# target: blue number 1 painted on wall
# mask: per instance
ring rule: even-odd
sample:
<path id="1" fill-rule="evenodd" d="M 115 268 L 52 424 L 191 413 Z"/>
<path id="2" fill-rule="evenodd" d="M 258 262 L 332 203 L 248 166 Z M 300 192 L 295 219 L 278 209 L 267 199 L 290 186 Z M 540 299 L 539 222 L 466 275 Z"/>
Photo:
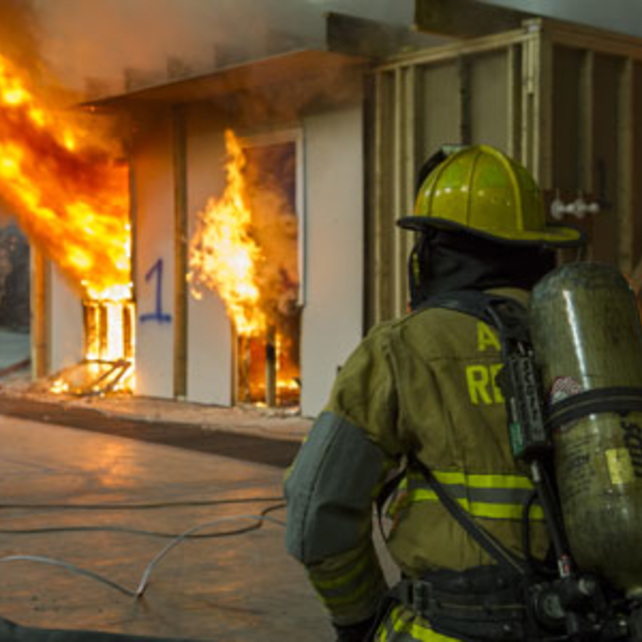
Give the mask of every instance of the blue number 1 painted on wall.
<path id="1" fill-rule="evenodd" d="M 148 313 L 144 314 L 139 317 L 141 323 L 152 321 L 155 321 L 161 324 L 166 323 L 171 323 L 172 319 L 171 315 L 163 313 L 162 304 L 162 291 L 163 269 L 163 259 L 159 259 L 152 267 L 146 275 L 144 281 L 149 282 L 155 274 L 157 275 L 156 286 L 155 311 L 152 313 Z"/>

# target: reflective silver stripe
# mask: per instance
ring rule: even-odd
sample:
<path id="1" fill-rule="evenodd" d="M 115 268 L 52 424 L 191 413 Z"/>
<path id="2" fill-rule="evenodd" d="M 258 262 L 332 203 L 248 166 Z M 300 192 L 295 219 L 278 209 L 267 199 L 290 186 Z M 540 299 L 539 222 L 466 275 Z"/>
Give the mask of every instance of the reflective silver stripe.
<path id="1" fill-rule="evenodd" d="M 381 589 L 381 575 L 372 545 L 369 544 L 368 548 L 357 558 L 344 568 L 330 572 L 319 570 L 313 567 L 309 571 L 311 581 L 324 602 L 329 605 L 334 604 L 350 603 L 356 594 L 363 590 L 364 584 L 377 585 L 377 589 Z"/>
<path id="2" fill-rule="evenodd" d="M 488 486 L 482 487 L 461 483 L 447 483 L 446 476 L 438 472 L 434 472 L 435 477 L 455 499 L 467 499 L 473 502 L 478 502 L 504 504 L 522 504 L 533 494 L 533 488 L 526 477 L 507 476 L 505 487 L 492 487 Z M 432 489 L 421 473 L 412 472 L 409 478 L 409 490 L 424 489 Z M 529 487 L 509 486 L 517 480 L 527 480 Z M 493 480 L 498 480 L 500 476 L 492 475 Z"/>
<path id="3" fill-rule="evenodd" d="M 521 519 L 525 504 L 534 491 L 528 477 L 516 475 L 468 475 L 458 472 L 433 472 L 435 476 L 451 496 L 459 502 L 470 514 L 491 519 L 507 519 L 516 520 Z M 420 501 L 440 501 L 430 485 L 420 472 L 412 471 L 405 485 L 407 492 L 406 501 L 410 503 Z M 544 519 L 541 507 L 536 504 L 531 510 L 530 517 L 535 520 Z M 502 483 L 503 487 L 491 486 L 490 483 L 497 484 Z M 462 479 L 471 483 L 462 483 Z"/>
<path id="4" fill-rule="evenodd" d="M 341 562 L 336 558 L 324 563 L 308 568 L 309 578 L 322 601 L 331 613 L 336 623 L 360 621 L 370 617 L 377 603 L 386 592 L 387 588 L 372 542 L 368 540 L 365 548 Z"/>

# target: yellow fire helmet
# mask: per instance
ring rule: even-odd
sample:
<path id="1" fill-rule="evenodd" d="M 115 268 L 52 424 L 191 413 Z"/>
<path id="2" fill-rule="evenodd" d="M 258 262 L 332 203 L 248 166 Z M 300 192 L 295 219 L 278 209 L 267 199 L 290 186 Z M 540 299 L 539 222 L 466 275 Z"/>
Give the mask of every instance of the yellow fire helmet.
<path id="1" fill-rule="evenodd" d="M 445 158 L 426 178 L 418 191 L 413 215 L 399 219 L 398 224 L 403 228 L 420 231 L 430 227 L 465 231 L 492 240 L 514 244 L 560 247 L 577 246 L 585 242 L 582 231 L 572 226 L 549 223 L 546 219 L 541 190 L 525 168 L 494 147 L 482 145 L 465 148 Z"/>

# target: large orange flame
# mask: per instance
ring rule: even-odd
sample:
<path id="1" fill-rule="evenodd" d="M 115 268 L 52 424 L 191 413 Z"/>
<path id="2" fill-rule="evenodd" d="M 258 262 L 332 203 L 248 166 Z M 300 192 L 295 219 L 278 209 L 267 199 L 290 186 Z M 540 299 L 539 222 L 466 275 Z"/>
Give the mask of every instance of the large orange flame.
<path id="1" fill-rule="evenodd" d="M 129 198 L 127 165 L 113 154 L 77 112 L 69 112 L 51 108 L 44 93 L 32 87 L 28 77 L 4 57 L 0 56 L 0 195 L 15 212 L 24 231 L 85 295 L 95 299 L 123 300 L 131 297 L 131 238 L 129 222 Z"/>
<path id="2" fill-rule="evenodd" d="M 210 199 L 204 212 L 199 213 L 197 228 L 190 247 L 190 271 L 188 277 L 194 296 L 201 299 L 203 289 L 217 290 L 224 302 L 240 336 L 257 336 L 265 331 L 266 316 L 260 305 L 260 290 L 257 271 L 262 258 L 261 249 L 251 235 L 252 216 L 247 203 L 245 180 L 243 172 L 246 162 L 244 153 L 238 140 L 230 129 L 225 135 L 228 160 L 226 165 L 227 185 L 221 199 Z"/>

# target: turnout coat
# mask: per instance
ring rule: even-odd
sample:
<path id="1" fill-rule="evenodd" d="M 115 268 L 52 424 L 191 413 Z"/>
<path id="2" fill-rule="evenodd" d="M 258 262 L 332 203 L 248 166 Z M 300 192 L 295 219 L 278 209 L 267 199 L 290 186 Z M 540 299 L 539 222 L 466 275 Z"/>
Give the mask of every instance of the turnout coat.
<path id="1" fill-rule="evenodd" d="M 406 466 L 406 472 L 386 509 L 393 523 L 386 541 L 390 554 L 405 576 L 419 578 L 428 571 L 447 569 L 458 571 L 495 563 L 445 509 L 418 469 L 406 465 L 410 453 L 422 462 L 474 520 L 517 556 L 523 556 L 523 505 L 533 489 L 525 470 L 520 469 L 511 455 L 504 400 L 495 378 L 502 366 L 501 349 L 496 330 L 472 316 L 456 311 L 429 307 L 374 328 L 351 355 L 337 376 L 329 402 L 314 424 L 286 478 L 284 487 L 288 505 L 286 544 L 288 552 L 304 564 L 310 579 L 336 625 L 348 625 L 363 621 L 375 613 L 387 589 L 372 539 L 373 507 L 387 479 Z M 400 604 L 391 603 L 377 630 L 376 640 L 453 640 L 431 630 L 430 623 Z M 538 557 L 543 557 L 547 543 L 541 510 L 536 506 L 530 511 L 532 548 Z M 527 303 L 528 292 L 514 289 L 498 289 L 491 292 Z"/>

